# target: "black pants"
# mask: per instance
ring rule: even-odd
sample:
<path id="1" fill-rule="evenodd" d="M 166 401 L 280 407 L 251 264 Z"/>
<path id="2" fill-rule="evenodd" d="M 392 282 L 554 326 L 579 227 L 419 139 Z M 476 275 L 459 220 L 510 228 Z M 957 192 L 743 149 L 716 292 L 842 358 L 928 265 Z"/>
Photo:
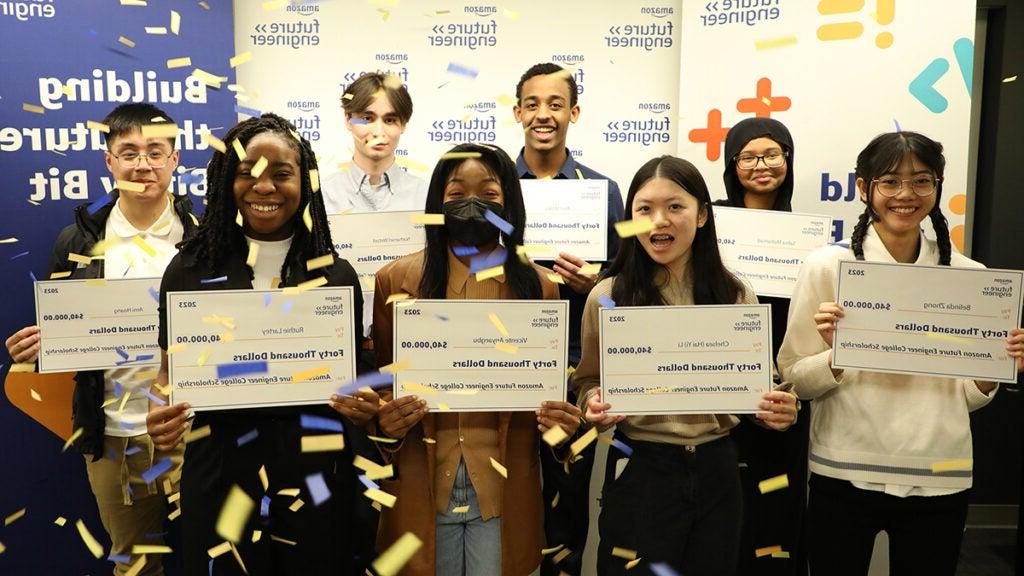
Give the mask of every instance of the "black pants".
<path id="1" fill-rule="evenodd" d="M 363 574 L 372 554 L 366 547 L 372 540 L 376 526 L 366 526 L 358 517 L 362 490 L 352 464 L 351 435 L 357 431 L 346 421 L 346 446 L 344 451 L 301 453 L 301 435 L 327 433 L 300 429 L 298 414 L 291 417 L 213 418 L 196 417 L 196 427 L 212 421 L 212 435 L 187 445 L 181 485 L 183 554 L 186 575 L 242 575 L 242 571 L 230 551 L 211 560 L 207 554 L 208 549 L 225 541 L 214 530 L 224 501 L 233 485 L 239 486 L 256 503 L 240 542 L 236 546 L 250 576 Z M 317 506 L 307 486 L 306 476 L 321 473 L 332 495 Z M 260 466 L 265 466 L 270 487 L 265 492 L 259 476 Z M 240 436 L 250 434 L 255 429 L 258 435 L 240 447 L 237 442 Z M 280 489 L 299 489 L 298 496 L 278 495 Z M 305 503 L 296 512 L 290 509 L 297 497 Z M 256 543 L 252 542 L 253 530 L 261 530 L 261 537 Z M 261 512 L 263 496 L 270 496 L 269 506 Z M 315 412 L 311 406 L 303 411 Z"/>
<path id="2" fill-rule="evenodd" d="M 850 482 L 814 474 L 810 478 L 810 495 L 808 511 L 808 556 L 812 576 L 863 576 L 868 573 L 875 537 L 883 529 L 888 533 L 890 574 L 894 576 L 928 575 L 933 576 L 955 576 L 967 511 L 968 491 L 945 496 L 924 497 L 914 496 L 903 498 L 856 488 Z"/>
<path id="3" fill-rule="evenodd" d="M 619 461 L 626 457 L 621 451 L 610 447 L 599 519 L 600 542 L 597 568 L 600 575 L 634 574 L 626 571 L 626 560 L 612 555 L 613 546 L 634 550 L 646 563 L 666 563 L 680 574 L 708 576 L 732 576 L 735 572 L 739 545 L 742 505 L 736 450 L 731 440 L 727 437 L 688 450 L 682 446 L 636 441 L 617 433 L 618 438 L 633 448 L 633 453 L 617 478 L 615 474 Z"/>

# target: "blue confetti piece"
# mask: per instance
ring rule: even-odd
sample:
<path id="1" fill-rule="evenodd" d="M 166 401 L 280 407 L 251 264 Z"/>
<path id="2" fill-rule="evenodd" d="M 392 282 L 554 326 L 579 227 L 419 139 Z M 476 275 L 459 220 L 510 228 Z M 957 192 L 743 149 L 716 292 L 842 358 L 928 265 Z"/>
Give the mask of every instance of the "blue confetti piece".
<path id="1" fill-rule="evenodd" d="M 115 352 L 124 359 L 128 359 L 129 358 L 129 354 L 123 350 L 124 349 L 120 347 L 116 347 Z"/>
<path id="2" fill-rule="evenodd" d="M 37 282 L 37 278 L 36 277 L 32 271 L 29 271 L 29 275 L 32 282 Z"/>
<path id="3" fill-rule="evenodd" d="M 902 132 L 901 126 L 900 125 L 897 119 L 893 118 L 893 120 L 895 127 L 896 132 Z"/>
<path id="4" fill-rule="evenodd" d="M 226 282 L 228 278 L 227 275 L 214 278 L 202 279 L 200 280 L 201 284 L 212 284 Z"/>
<path id="5" fill-rule="evenodd" d="M 148 292 L 153 299 L 158 303 L 160 302 L 160 295 L 157 289 L 153 287 L 149 287 Z"/>
<path id="6" fill-rule="evenodd" d="M 208 566 L 208 576 L 213 576 L 213 568 L 214 560 L 212 557 L 209 561 Z"/>
<path id="7" fill-rule="evenodd" d="M 140 388 L 140 392 L 147 397 L 152 401 L 159 406 L 166 406 L 166 401 L 151 393 L 146 387 Z"/>
<path id="8" fill-rule="evenodd" d="M 341 395 L 351 395 L 360 388 L 365 387 L 373 388 L 393 385 L 393 374 L 377 372 L 372 372 L 363 375 L 343 385 L 337 389 L 337 393 Z"/>
<path id="9" fill-rule="evenodd" d="M 251 374 L 262 374 L 268 372 L 268 363 L 265 361 L 254 361 L 252 362 L 244 362 L 228 364 L 222 364 L 217 366 L 217 378 L 222 379 L 230 377 Z"/>
<path id="10" fill-rule="evenodd" d="M 478 70 L 457 64 L 453 63 L 448 63 L 447 72 L 468 77 L 474 80 L 478 75 Z"/>
<path id="11" fill-rule="evenodd" d="M 239 447 L 243 446 L 248 443 L 257 438 L 259 434 L 258 429 L 254 429 L 237 438 L 237 446 Z"/>
<path id="12" fill-rule="evenodd" d="M 147 484 L 154 482 L 158 477 L 168 471 L 172 466 L 172 461 L 168 458 L 163 458 L 149 469 L 143 472 L 141 476 Z"/>
<path id="13" fill-rule="evenodd" d="M 118 461 L 119 460 L 118 455 L 115 450 L 109 450 L 105 455 L 105 457 L 109 459 L 114 461 Z"/>
<path id="14" fill-rule="evenodd" d="M 272 298 L 272 294 L 268 292 L 264 294 L 264 306 L 267 307 L 270 305 Z"/>
<path id="15" fill-rule="evenodd" d="M 327 500 L 331 497 L 331 492 L 327 486 L 322 473 L 316 473 L 306 476 L 305 480 L 307 487 L 312 497 L 314 505 L 318 506 Z"/>
<path id="16" fill-rule="evenodd" d="M 107 559 L 110 561 L 125 564 L 129 564 L 131 559 L 130 555 L 127 554 L 119 555 L 110 554 Z"/>
<path id="17" fill-rule="evenodd" d="M 11 257 L 10 260 L 12 261 L 18 258 L 28 255 L 31 252 L 27 251 L 25 251 Z"/>
<path id="18" fill-rule="evenodd" d="M 116 397 L 120 397 L 123 392 L 123 388 L 119 381 L 114 381 L 114 393 Z"/>
<path id="19" fill-rule="evenodd" d="M 139 446 L 134 446 L 126 450 L 124 454 L 126 457 L 129 456 L 133 455 L 142 451 L 142 448 Z"/>
<path id="20" fill-rule="evenodd" d="M 291 300 L 287 300 L 282 306 L 282 313 L 286 313 L 290 312 L 293 307 L 295 301 Z"/>
<path id="21" fill-rule="evenodd" d="M 598 297 L 598 301 L 602 307 L 609 309 L 615 309 L 616 305 L 615 301 L 610 297 L 606 295 L 602 295 Z"/>
<path id="22" fill-rule="evenodd" d="M 146 355 L 141 355 L 135 356 L 137 357 L 132 360 L 135 362 L 139 362 L 148 361 L 153 359 L 155 355 L 153 354 L 144 354 Z"/>
<path id="23" fill-rule="evenodd" d="M 633 453 L 633 449 L 620 440 L 613 438 L 612 441 L 612 445 L 623 453 L 627 456 L 631 456 Z"/>
<path id="24" fill-rule="evenodd" d="M 679 574 L 666 563 L 654 563 L 649 565 L 649 569 L 657 576 L 679 576 Z"/>
<path id="25" fill-rule="evenodd" d="M 457 256 L 471 256 L 479 254 L 479 249 L 474 246 L 452 246 L 453 253 Z"/>
<path id="26" fill-rule="evenodd" d="M 119 428 L 126 430 L 131 430 L 134 428 L 134 424 L 129 422 L 121 422 L 118 424 Z"/>
<path id="27" fill-rule="evenodd" d="M 202 182 L 205 176 L 201 173 L 195 172 L 188 171 L 190 172 L 186 172 L 179 177 L 179 182 L 182 184 L 194 184 Z"/>
<path id="28" fill-rule="evenodd" d="M 260 508 L 260 517 L 269 517 L 269 509 L 271 501 L 270 496 L 264 495 L 261 501 Z"/>
<path id="29" fill-rule="evenodd" d="M 445 315 L 439 314 L 435 314 L 436 317 L 440 320 L 444 322 L 448 322 L 449 321 L 449 317 Z"/>
<path id="30" fill-rule="evenodd" d="M 258 119 L 262 114 L 259 110 L 238 104 L 234 108 L 236 113 L 244 114 Z"/>
<path id="31" fill-rule="evenodd" d="M 511 235 L 515 228 L 508 222 L 490 210 L 485 211 L 485 218 L 496 227 L 507 235 Z"/>
<path id="32" fill-rule="evenodd" d="M 326 431 L 343 432 L 343 427 L 340 421 L 325 417 L 307 414 L 300 414 L 301 427 L 305 429 L 314 430 L 322 430 Z"/>
<path id="33" fill-rule="evenodd" d="M 471 258 L 470 263 L 470 273 L 475 273 L 490 268 L 503 265 L 507 259 L 507 252 L 502 249 L 486 255 L 479 255 Z"/>
<path id="34" fill-rule="evenodd" d="M 366 474 L 362 474 L 358 477 L 361 483 L 369 489 L 380 489 L 380 486 L 372 480 L 369 479 Z"/>
<path id="35" fill-rule="evenodd" d="M 348 119 L 351 124 L 359 125 L 363 125 L 368 124 L 368 120 L 365 118 L 355 117 Z"/>
<path id="36" fill-rule="evenodd" d="M 112 195 L 108 193 L 94 202 L 88 206 L 87 211 L 88 215 L 93 215 L 105 206 L 110 203 L 113 199 Z"/>

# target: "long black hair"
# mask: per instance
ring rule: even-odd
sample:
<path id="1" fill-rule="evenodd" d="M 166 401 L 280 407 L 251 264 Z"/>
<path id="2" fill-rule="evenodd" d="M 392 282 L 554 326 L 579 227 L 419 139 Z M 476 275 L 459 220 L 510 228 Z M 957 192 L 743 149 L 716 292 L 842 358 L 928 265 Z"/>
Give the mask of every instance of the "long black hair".
<path id="1" fill-rule="evenodd" d="M 693 164 L 683 159 L 667 155 L 650 160 L 641 167 L 632 180 L 626 200 L 625 213 L 631 215 L 636 194 L 646 183 L 655 178 L 662 178 L 672 181 L 694 197 L 707 215 L 704 225 L 697 229 L 691 248 L 691 273 L 688 277 L 693 279 L 694 304 L 735 304 L 744 289 L 742 283 L 724 266 L 719 251 L 714 219 L 708 190 L 704 179 Z M 635 236 L 623 240 L 617 255 L 605 275 L 616 277 L 612 289 L 612 297 L 617 304 L 627 306 L 662 305 L 666 304 L 654 279 L 660 265 L 651 258 Z"/>
<path id="2" fill-rule="evenodd" d="M 501 233 L 501 241 L 508 253 L 504 266 L 506 281 L 518 299 L 538 299 L 542 297 L 540 281 L 532 265 L 522 261 L 515 254 L 516 247 L 522 244 L 526 222 L 526 215 L 519 179 L 513 162 L 502 149 L 488 145 L 472 144 L 460 144 L 451 149 L 448 153 L 480 153 L 478 159 L 495 176 L 499 179 L 504 198 L 503 218 L 513 226 L 512 234 Z M 448 267 L 449 235 L 445 226 L 427 226 L 424 267 L 419 289 L 419 297 L 442 299 L 446 297 L 449 271 Z M 442 213 L 446 185 L 450 177 L 467 158 L 442 158 L 435 167 L 430 180 L 425 207 L 425 213 Z"/>
<path id="3" fill-rule="evenodd" d="M 303 272 L 307 260 L 330 253 L 336 255 L 330 236 L 325 209 L 319 192 L 313 193 L 309 171 L 317 169 L 316 157 L 308 141 L 300 136 L 289 121 L 272 113 L 264 113 L 261 117 L 244 120 L 228 131 L 224 138 L 227 148 L 225 153 L 215 151 L 207 167 L 207 205 L 196 234 L 189 240 L 181 244 L 181 250 L 194 253 L 196 262 L 216 271 L 229 255 L 246 255 L 247 242 L 241 227 L 235 223 L 238 210 L 234 197 L 233 186 L 240 161 L 231 144 L 237 140 L 244 148 L 252 138 L 262 133 L 271 132 L 280 135 L 298 154 L 301 184 L 301 203 L 292 220 L 293 238 L 279 277 L 284 281 L 291 277 L 291 272 Z M 308 204 L 313 230 L 308 229 L 303 221 L 303 212 Z"/>
<path id="4" fill-rule="evenodd" d="M 939 250 L 939 265 L 950 265 L 952 251 L 947 219 L 941 211 L 942 180 L 945 164 L 942 144 L 916 132 L 902 131 L 882 134 L 873 139 L 858 155 L 855 173 L 858 178 L 863 180 L 866 190 L 866 208 L 860 215 L 851 237 L 851 248 L 858 260 L 864 260 L 863 243 L 869 222 L 875 222 L 880 219 L 871 206 L 875 187 L 871 181 L 895 170 L 906 156 L 912 154 L 931 171 L 937 179 L 935 204 L 929 214 L 936 237 Z"/>

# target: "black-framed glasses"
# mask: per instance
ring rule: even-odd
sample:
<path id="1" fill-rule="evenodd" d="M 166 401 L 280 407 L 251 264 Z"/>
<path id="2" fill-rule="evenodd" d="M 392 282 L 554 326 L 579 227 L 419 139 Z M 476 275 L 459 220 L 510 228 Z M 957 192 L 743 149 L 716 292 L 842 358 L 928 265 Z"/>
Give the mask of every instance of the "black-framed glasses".
<path id="1" fill-rule="evenodd" d="M 121 153 L 120 155 L 110 152 L 110 155 L 117 159 L 121 166 L 127 168 L 137 168 L 140 164 L 142 159 L 145 158 L 150 168 L 160 168 L 165 167 L 170 154 L 161 150 L 153 150 L 149 151 L 144 154 L 140 154 L 139 152 L 130 150 Z"/>
<path id="2" fill-rule="evenodd" d="M 893 176 L 886 176 L 872 180 L 875 185 L 878 192 L 884 196 L 891 198 L 896 196 L 903 189 L 904 183 L 909 183 L 909 188 L 918 196 L 928 196 L 934 193 L 941 179 L 930 175 L 919 175 L 909 179 L 903 179 Z"/>
<path id="3" fill-rule="evenodd" d="M 788 151 L 773 150 L 763 155 L 745 154 L 739 154 L 734 159 L 737 166 L 741 169 L 754 169 L 757 165 L 759 161 L 763 161 L 766 167 L 773 168 L 781 167 L 785 164 L 786 159 L 789 155 Z"/>

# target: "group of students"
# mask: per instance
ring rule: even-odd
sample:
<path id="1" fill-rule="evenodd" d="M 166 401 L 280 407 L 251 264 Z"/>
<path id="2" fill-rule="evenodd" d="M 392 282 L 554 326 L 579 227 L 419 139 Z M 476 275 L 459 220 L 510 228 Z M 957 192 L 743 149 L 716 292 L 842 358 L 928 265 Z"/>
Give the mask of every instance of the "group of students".
<path id="1" fill-rule="evenodd" d="M 528 69 L 517 86 L 516 118 L 524 125 L 525 147 L 515 162 L 497 146 L 462 143 L 438 162 L 425 189 L 393 165 L 394 148 L 413 111 L 405 87 L 390 86 L 380 74 L 367 74 L 347 89 L 346 123 L 356 143 L 352 168 L 315 188 L 316 154 L 289 122 L 271 113 L 236 124 L 222 139 L 241 144 L 245 154 L 215 152 L 208 165 L 206 209 L 197 226 L 187 198 L 165 194 L 178 157 L 172 138 L 143 138 L 141 127 L 171 118 L 149 104 L 125 104 L 108 116 L 106 164 L 117 180 L 142 183 L 143 191 L 114 191 L 115 201 L 92 214 L 82 206 L 55 245 L 49 272 L 70 271 L 73 278 L 161 276 L 159 345 L 164 351 L 155 386 L 127 368 L 77 374 L 75 417 L 93 491 L 116 555 L 130 556 L 132 544 L 157 543 L 165 512 L 162 482 L 146 484 L 141 473 L 165 457 L 173 463 L 165 475 L 180 494 L 181 561 L 187 574 L 363 574 L 376 554 L 410 531 L 424 542 L 405 566 L 403 574 L 508 575 L 579 573 L 586 534 L 591 452 L 574 459 L 568 444 L 591 427 L 609 430 L 630 450 L 610 449 L 601 496 L 599 574 L 649 573 L 656 563 L 681 574 L 799 573 L 806 553 L 812 574 L 866 574 L 876 532 L 889 532 L 892 573 L 954 574 L 966 513 L 970 475 L 934 472 L 924 463 L 971 458 L 969 412 L 991 401 L 995 383 L 830 368 L 832 335 L 844 312 L 835 301 L 835 272 L 839 259 L 981 266 L 952 250 L 940 203 L 944 163 L 941 145 L 913 131 L 879 135 L 857 157 L 856 183 L 866 207 L 850 240 L 821 248 L 807 258 L 791 300 L 771 299 L 779 380 L 746 422 L 732 415 L 612 416 L 600 393 L 599 309 L 605 296 L 624 306 L 757 303 L 753 290 L 722 264 L 711 199 L 703 176 L 689 161 L 670 156 L 655 157 L 637 170 L 623 204 L 617 185 L 609 181 L 609 221 L 650 217 L 654 230 L 619 240 L 609 224 L 610 257 L 599 277 L 581 273 L 586 261 L 564 252 L 548 268 L 513 256 L 505 259 L 503 276 L 477 281 L 463 246 L 487 255 L 522 245 L 527 219 L 520 178 L 605 178 L 575 161 L 565 147 L 566 130 L 579 114 L 574 80 L 551 63 Z M 418 209 L 444 215 L 444 225 L 427 227 L 424 249 L 389 263 L 376 274 L 371 339 L 376 368 L 392 363 L 392 293 L 435 299 L 569 299 L 571 307 L 570 358 L 575 367 L 570 398 L 552 399 L 531 412 L 433 413 L 420 398 L 368 389 L 324 399 L 324 405 L 192 412 L 188 405 L 147 401 L 167 385 L 167 293 L 171 291 L 289 287 L 309 280 L 306 261 L 333 252 L 327 209 Z M 726 205 L 789 211 L 793 190 L 793 140 L 776 120 L 752 118 L 733 126 L 726 141 Z M 238 488 L 257 503 L 234 553 L 212 558 L 208 551 L 224 541 L 215 529 L 221 505 Z M 346 438 L 342 451 L 301 453 L 303 414 L 337 420 Z M 398 500 L 379 516 L 364 496 L 355 456 L 393 465 L 394 474 L 379 485 Z M 355 327 L 361 326 L 362 298 L 357 276 L 349 263 L 336 256 L 326 274 L 328 285 L 353 287 Z M 34 362 L 41 334 L 29 326 L 6 340 L 14 362 Z M 785 472 L 790 489 L 755 497 L 756 482 Z M 1014 329 L 1006 347 L 1024 372 L 1024 330 Z M 792 554 L 790 561 L 754 558 L 754 548 L 778 544 Z M 67 254 L 88 254 L 100 240 L 108 244 L 104 259 L 78 266 Z M 306 478 L 320 475 L 331 497 L 314 507 Z M 132 242 L 108 242 L 138 235 L 157 248 L 155 257 L 133 252 Z M 540 435 L 559 425 L 571 439 L 549 448 Z M 210 435 L 184 445 L 186 432 L 208 426 Z M 615 548 L 634 551 L 643 562 L 633 569 Z M 512 224 L 511 233 L 491 225 L 487 210 Z M 114 573 L 125 574 L 139 559 L 135 555 L 118 562 Z M 152 558 L 137 574 L 161 574 L 161 564 Z M 938 240 L 926 238 L 919 225 L 929 217 Z M 246 262 L 252 244 L 260 246 L 256 263 Z M 508 470 L 504 478 L 490 465 L 492 457 Z M 268 161 L 260 174 L 251 171 L 258 158 Z M 560 545 L 571 552 L 541 554 Z M 295 508 L 294 488 L 306 505 Z M 810 460 L 810 497 L 804 490 Z"/>

